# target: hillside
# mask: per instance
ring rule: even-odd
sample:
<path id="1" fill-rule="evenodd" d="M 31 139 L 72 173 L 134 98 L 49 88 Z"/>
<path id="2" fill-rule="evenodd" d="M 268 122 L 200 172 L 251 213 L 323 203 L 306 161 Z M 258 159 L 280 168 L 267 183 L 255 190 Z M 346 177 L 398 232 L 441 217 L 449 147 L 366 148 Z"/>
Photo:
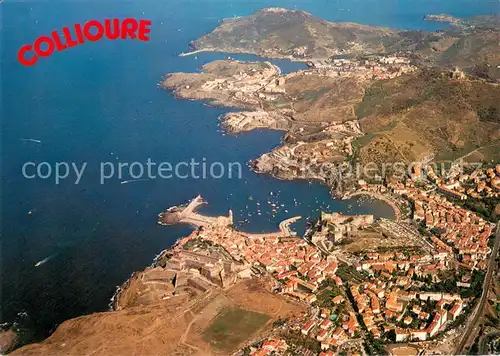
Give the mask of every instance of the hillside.
<path id="1" fill-rule="evenodd" d="M 259 110 L 279 113 L 305 125 L 311 123 L 348 121 L 356 119 L 354 108 L 363 97 L 363 86 L 365 81 L 357 77 L 331 77 L 316 71 L 300 71 L 281 76 L 279 69 L 268 62 L 242 62 L 231 60 L 220 60 L 204 65 L 199 73 L 174 73 L 167 75 L 160 85 L 165 88 L 173 91 L 177 97 L 187 99 L 206 100 L 213 105 Z"/>
<path id="2" fill-rule="evenodd" d="M 417 74 L 375 83 L 366 89 L 364 99 L 357 107 L 356 113 L 360 119 L 361 130 L 368 134 L 354 143 L 358 146 L 361 161 L 394 162 L 399 160 L 408 162 L 421 159 L 426 156 L 434 156 L 437 161 L 466 157 L 471 152 L 475 153 L 474 159 L 498 158 L 500 143 L 500 86 L 479 80 L 453 79 L 443 74 L 429 70 L 424 70 Z"/>
<path id="3" fill-rule="evenodd" d="M 413 59 L 422 65 L 450 68 L 457 66 L 474 75 L 492 80 L 500 79 L 500 15 L 479 16 L 468 19 L 453 18 L 453 24 L 444 31 L 437 32 L 417 31 L 402 31 L 394 29 L 343 22 L 336 23 L 323 20 L 303 11 L 278 8 L 262 9 L 249 16 L 225 20 L 213 31 L 190 43 L 192 50 L 250 53 L 272 58 L 293 58 L 299 60 L 326 59 L 335 56 L 360 56 L 372 54 L 405 53 L 412 53 Z M 431 20 L 435 16 L 439 19 L 446 15 L 429 15 Z"/>
<path id="4" fill-rule="evenodd" d="M 463 24 L 477 28 L 489 29 L 493 29 L 500 30 L 500 13 L 492 15 L 482 15 L 471 17 L 473 18 L 463 20 Z M 500 12 L 500 6 L 499 4 L 498 9 L 499 13 Z"/>
<path id="5" fill-rule="evenodd" d="M 232 52 L 253 53 L 270 57 L 325 58 L 335 55 L 377 53 L 386 51 L 385 41 L 395 42 L 399 37 L 397 31 L 386 28 L 362 25 L 351 23 L 333 23 L 318 18 L 304 11 L 270 8 L 258 11 L 250 16 L 223 21 L 214 31 L 190 43 L 191 47 L 196 50 L 210 50 Z"/>
<path id="6" fill-rule="evenodd" d="M 438 52 L 435 60 L 438 65 L 445 66 L 457 66 L 466 70 L 475 76 L 487 79 L 500 79 L 500 30 L 479 30 L 471 33 L 465 34 L 459 37 L 447 48 L 443 52 Z"/>

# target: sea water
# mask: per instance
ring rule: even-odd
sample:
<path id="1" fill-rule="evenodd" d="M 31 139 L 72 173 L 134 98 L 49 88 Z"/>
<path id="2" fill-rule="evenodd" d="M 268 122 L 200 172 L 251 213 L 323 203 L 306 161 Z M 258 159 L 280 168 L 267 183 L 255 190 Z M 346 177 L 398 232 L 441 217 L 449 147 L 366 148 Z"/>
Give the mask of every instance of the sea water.
<path id="1" fill-rule="evenodd" d="M 242 60 L 261 60 L 257 56 L 207 53 L 180 58 L 178 54 L 188 50 L 188 42 L 212 30 L 222 18 L 248 15 L 260 8 L 274 6 L 302 9 L 332 21 L 349 21 L 408 29 L 441 29 L 444 25 L 421 20 L 426 13 L 449 13 L 458 17 L 498 12 L 498 1 L 455 0 L 443 1 L 420 0 L 406 1 L 387 0 L 297 1 L 183 1 L 138 1 L 134 3 L 117 1 L 29 2 L 5 1 L 0 8 L 2 12 L 2 179 L 1 323 L 15 323 L 25 343 L 45 338 L 59 323 L 69 318 L 106 309 L 115 290 L 133 271 L 142 269 L 151 262 L 156 254 L 190 231 L 188 226 L 162 227 L 156 224 L 156 215 L 167 207 L 185 202 L 199 193 L 209 202 L 201 211 L 208 214 L 225 214 L 232 209 L 238 227 L 251 232 L 274 231 L 283 218 L 300 215 L 305 218 L 295 226 L 301 232 L 307 217 L 313 218 L 323 210 L 391 216 L 391 209 L 381 202 L 337 201 L 330 198 L 326 187 L 308 182 L 285 182 L 251 172 L 246 163 L 280 144 L 282 133 L 264 130 L 234 136 L 221 134 L 217 118 L 228 109 L 208 107 L 201 102 L 179 100 L 156 86 L 164 74 L 172 72 L 196 72 L 205 63 L 230 56 Z M 78 46 L 42 59 L 34 67 L 22 67 L 15 58 L 19 47 L 65 26 L 108 17 L 131 17 L 149 19 L 153 21 L 150 42 L 120 41 L 104 41 Z M 100 162 L 145 162 L 148 157 L 157 162 L 201 161 L 240 162 L 243 168 L 242 179 L 158 179 L 121 184 L 116 178 L 101 186 L 98 179 Z M 80 183 L 67 180 L 56 186 L 52 180 L 25 179 L 21 171 L 22 164 L 30 162 L 87 162 L 88 167 Z M 304 68 L 304 64 L 273 60 L 285 72 Z M 271 204 L 279 207 L 274 213 Z"/>

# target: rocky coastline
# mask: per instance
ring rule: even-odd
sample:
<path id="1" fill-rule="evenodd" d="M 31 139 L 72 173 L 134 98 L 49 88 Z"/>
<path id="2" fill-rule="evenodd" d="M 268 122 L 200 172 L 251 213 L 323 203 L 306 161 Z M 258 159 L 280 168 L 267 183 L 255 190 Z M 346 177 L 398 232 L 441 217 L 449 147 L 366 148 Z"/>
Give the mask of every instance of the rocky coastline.
<path id="1" fill-rule="evenodd" d="M 425 16 L 424 15 L 424 20 L 427 21 L 442 22 L 454 24 L 458 24 L 462 22 L 462 20 L 451 15 L 445 14 L 429 14 Z"/>
<path id="2" fill-rule="evenodd" d="M 16 347 L 17 343 L 18 343 L 19 339 L 15 331 L 11 329 L 6 329 L 8 330 L 0 330 L 0 353 L 2 354 L 7 353 Z"/>

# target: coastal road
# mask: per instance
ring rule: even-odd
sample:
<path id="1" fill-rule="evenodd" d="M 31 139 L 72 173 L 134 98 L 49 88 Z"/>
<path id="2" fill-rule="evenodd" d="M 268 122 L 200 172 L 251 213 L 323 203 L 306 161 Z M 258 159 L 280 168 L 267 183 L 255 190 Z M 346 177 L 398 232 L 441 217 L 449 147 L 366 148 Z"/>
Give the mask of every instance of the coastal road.
<path id="1" fill-rule="evenodd" d="M 467 323 L 466 329 L 463 333 L 460 341 L 454 353 L 456 355 L 461 355 L 465 346 L 471 337 L 474 329 L 477 324 L 483 313 L 484 306 L 487 300 L 488 290 L 490 286 L 495 268 L 496 261 L 495 260 L 499 250 L 500 246 L 500 223 L 497 227 L 497 231 L 495 237 L 494 245 L 492 251 L 485 278 L 483 284 L 483 289 L 481 297 L 479 302 L 475 310 L 472 318 L 468 324 Z"/>

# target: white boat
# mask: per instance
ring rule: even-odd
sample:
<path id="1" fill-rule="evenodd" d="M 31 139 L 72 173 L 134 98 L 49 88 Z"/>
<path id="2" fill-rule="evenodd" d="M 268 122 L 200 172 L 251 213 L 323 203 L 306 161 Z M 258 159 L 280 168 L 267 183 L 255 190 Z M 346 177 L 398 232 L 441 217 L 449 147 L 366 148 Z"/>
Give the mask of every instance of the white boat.
<path id="1" fill-rule="evenodd" d="M 54 255 L 51 255 L 37 262 L 37 263 L 33 266 L 38 267 L 42 265 L 50 260 L 54 257 L 55 257 L 56 254 L 52 254 Z"/>

